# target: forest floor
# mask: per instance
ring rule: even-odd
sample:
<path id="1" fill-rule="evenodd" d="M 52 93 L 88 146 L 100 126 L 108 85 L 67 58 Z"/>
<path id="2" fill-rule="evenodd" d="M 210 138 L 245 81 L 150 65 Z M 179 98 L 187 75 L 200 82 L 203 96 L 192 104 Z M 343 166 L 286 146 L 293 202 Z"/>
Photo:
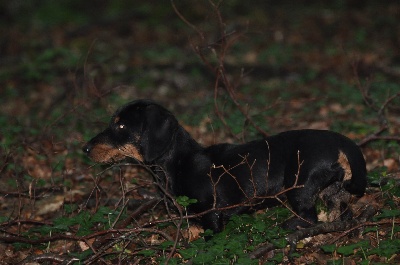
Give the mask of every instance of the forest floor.
<path id="1" fill-rule="evenodd" d="M 251 6 L 240 1 L 223 2 L 218 6 L 212 2 L 170 2 L 150 4 L 145 1 L 100 1 L 94 10 L 93 4 L 80 1 L 55 1 L 45 0 L 36 6 L 29 2 L 16 4 L 0 3 L 2 10 L 0 48 L 0 264 L 224 264 L 400 264 L 400 95 L 400 3 L 396 1 L 333 1 L 328 4 L 287 3 L 273 4 L 268 1 L 256 1 Z M 334 130 L 347 136 L 359 144 L 366 158 L 369 184 L 365 197 L 355 201 L 352 207 L 361 216 L 370 205 L 375 209 L 365 220 L 336 226 L 343 229 L 330 231 L 328 226 L 310 236 L 299 236 L 294 247 L 290 248 L 287 239 L 295 236 L 278 225 L 290 216 L 290 211 L 282 206 L 252 215 L 235 217 L 223 232 L 205 242 L 201 230 L 165 204 L 146 168 L 131 165 L 99 165 L 89 160 L 81 150 L 83 144 L 106 127 L 112 114 L 121 104 L 140 98 L 151 98 L 168 108 L 197 141 L 204 145 L 223 142 L 238 143 L 287 130 L 308 128 Z M 177 198 L 183 211 L 187 198 Z M 324 220 L 325 209 L 320 205 L 320 219 Z M 263 247 L 265 251 L 254 259 L 255 252 Z"/>

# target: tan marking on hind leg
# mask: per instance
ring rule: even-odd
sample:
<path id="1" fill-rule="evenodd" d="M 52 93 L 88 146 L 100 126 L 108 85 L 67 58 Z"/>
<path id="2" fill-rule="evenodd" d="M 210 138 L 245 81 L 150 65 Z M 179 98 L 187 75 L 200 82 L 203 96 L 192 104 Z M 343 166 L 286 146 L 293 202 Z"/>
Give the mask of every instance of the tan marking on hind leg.
<path id="1" fill-rule="evenodd" d="M 346 181 L 351 180 L 352 176 L 352 174 L 349 162 L 346 155 L 341 151 L 339 151 L 338 162 L 343 169 L 345 174 L 344 173 L 344 177 L 343 181 Z"/>

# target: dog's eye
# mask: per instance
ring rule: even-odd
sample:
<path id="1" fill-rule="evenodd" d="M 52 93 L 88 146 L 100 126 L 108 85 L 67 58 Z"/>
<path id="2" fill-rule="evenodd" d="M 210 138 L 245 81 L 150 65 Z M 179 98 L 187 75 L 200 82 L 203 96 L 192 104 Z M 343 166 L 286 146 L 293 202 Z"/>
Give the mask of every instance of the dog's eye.
<path id="1" fill-rule="evenodd" d="M 120 129 L 124 129 L 125 127 L 125 125 L 123 124 L 121 124 L 117 127 Z"/>

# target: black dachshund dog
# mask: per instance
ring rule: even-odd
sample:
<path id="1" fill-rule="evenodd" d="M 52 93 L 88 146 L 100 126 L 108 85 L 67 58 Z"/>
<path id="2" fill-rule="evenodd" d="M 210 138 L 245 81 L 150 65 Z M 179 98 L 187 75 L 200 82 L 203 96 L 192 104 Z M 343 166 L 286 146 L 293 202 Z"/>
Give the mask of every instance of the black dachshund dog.
<path id="1" fill-rule="evenodd" d="M 166 183 L 168 191 L 175 196 L 185 196 L 198 200 L 187 209 L 192 213 L 206 213 L 200 216 L 200 222 L 204 229 L 210 229 L 216 232 L 221 231 L 227 221 L 232 215 L 249 212 L 274 206 L 286 198 L 296 216 L 284 222 L 284 227 L 291 229 L 308 227 L 317 222 L 317 214 L 315 202 L 319 193 L 329 186 L 336 185 L 354 195 L 362 196 L 366 188 L 366 164 L 362 153 L 359 148 L 353 141 L 342 135 L 334 132 L 321 130 L 293 130 L 243 144 L 220 144 L 204 147 L 196 142 L 169 111 L 151 100 L 138 100 L 129 103 L 117 110 L 106 129 L 88 142 L 82 149 L 94 162 L 109 163 L 128 158 L 132 158 L 150 167 L 155 175 Z"/>

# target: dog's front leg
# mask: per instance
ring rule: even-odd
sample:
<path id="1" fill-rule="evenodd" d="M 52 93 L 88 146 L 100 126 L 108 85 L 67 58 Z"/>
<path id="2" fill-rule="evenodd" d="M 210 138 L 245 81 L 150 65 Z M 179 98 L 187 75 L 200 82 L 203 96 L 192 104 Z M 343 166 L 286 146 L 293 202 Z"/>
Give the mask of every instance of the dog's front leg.
<path id="1" fill-rule="evenodd" d="M 204 230 L 210 229 L 211 230 L 215 233 L 221 232 L 222 231 L 224 227 L 223 220 L 223 216 L 221 212 L 211 212 L 206 214 L 201 217 L 201 223 Z"/>

